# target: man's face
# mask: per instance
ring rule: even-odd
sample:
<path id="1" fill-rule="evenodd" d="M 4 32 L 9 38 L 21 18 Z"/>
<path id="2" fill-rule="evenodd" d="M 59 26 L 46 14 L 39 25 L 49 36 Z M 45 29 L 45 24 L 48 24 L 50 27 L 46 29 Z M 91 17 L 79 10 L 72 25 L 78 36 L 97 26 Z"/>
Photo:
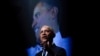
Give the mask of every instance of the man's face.
<path id="1" fill-rule="evenodd" d="M 49 27 L 47 26 L 43 26 L 40 31 L 40 39 L 41 43 L 42 43 L 46 42 L 50 40 L 50 38 L 54 38 L 49 36 L 52 34 L 50 33 L 52 33 Z"/>
<path id="2" fill-rule="evenodd" d="M 43 6 L 43 3 L 38 3 L 34 10 L 34 14 L 33 19 L 34 17 L 34 23 L 33 21 L 35 29 L 36 30 L 40 29 L 43 25 L 50 25 L 52 20 L 51 19 L 51 14 L 49 10 L 48 10 L 46 6 Z"/>

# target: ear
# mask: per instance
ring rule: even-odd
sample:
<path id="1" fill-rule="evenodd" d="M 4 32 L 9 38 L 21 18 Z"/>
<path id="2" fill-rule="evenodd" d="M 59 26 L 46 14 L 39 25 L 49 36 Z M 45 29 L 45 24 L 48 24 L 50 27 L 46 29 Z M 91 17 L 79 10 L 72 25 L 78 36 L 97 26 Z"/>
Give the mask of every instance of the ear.
<path id="1" fill-rule="evenodd" d="M 54 38 L 55 36 L 55 34 L 52 30 L 51 35 L 51 37 Z"/>
<path id="2" fill-rule="evenodd" d="M 58 8 L 57 7 L 53 7 L 51 10 L 51 16 L 54 17 L 52 18 L 57 17 L 58 12 Z"/>
<path id="3" fill-rule="evenodd" d="M 55 37 L 55 33 L 52 31 L 50 35 L 49 41 L 52 42 L 54 37 Z"/>

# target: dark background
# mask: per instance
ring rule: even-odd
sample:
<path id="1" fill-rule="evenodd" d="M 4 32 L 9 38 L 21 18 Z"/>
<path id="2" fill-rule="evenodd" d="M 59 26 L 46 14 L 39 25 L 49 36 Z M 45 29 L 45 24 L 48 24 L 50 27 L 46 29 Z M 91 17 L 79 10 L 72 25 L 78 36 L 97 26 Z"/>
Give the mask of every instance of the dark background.
<path id="1" fill-rule="evenodd" d="M 27 48 L 31 46 L 34 46 L 36 42 L 35 36 L 34 35 L 34 31 L 33 31 L 31 26 L 32 22 L 32 15 L 33 11 L 32 11 L 34 8 L 34 6 L 37 1 L 31 0 L 10 0 L 3 3 L 6 5 L 1 4 L 3 5 L 2 11 L 1 9 L 2 13 L 0 13 L 4 16 L 1 16 L 1 18 L 2 20 L 3 18 L 2 23 L 3 24 L 1 28 L 3 34 L 1 34 L 3 43 L 1 46 L 3 46 L 3 48 L 2 52 L 7 53 L 9 54 L 2 54 L 5 56 L 5 55 L 16 56 L 27 56 L 26 49 Z M 77 1 L 61 0 L 62 2 L 61 1 L 62 5 L 62 12 L 63 12 L 62 14 L 63 16 L 60 23 L 60 27 L 63 27 L 61 28 L 60 28 L 62 36 L 71 36 L 73 39 L 73 55 L 81 56 L 81 53 L 83 52 L 79 51 L 83 49 L 80 49 L 80 47 L 82 44 L 82 40 L 84 39 L 83 36 L 87 34 L 84 33 L 83 35 L 84 29 L 83 30 L 84 22 L 82 22 L 84 19 L 83 12 L 85 12 L 81 9 L 84 9 L 80 7 L 82 6 L 78 6 L 82 3 L 78 4 L 80 3 L 77 4 Z"/>

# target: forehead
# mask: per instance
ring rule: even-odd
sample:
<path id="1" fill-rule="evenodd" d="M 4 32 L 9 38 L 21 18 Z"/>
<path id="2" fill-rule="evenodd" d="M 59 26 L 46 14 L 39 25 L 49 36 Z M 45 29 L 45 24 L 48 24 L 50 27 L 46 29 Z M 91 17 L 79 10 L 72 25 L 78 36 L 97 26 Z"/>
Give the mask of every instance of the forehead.
<path id="1" fill-rule="evenodd" d="M 39 2 L 34 9 L 34 13 L 45 10 L 47 10 L 46 6 L 44 6 L 44 3 L 40 2 Z"/>
<path id="2" fill-rule="evenodd" d="M 43 26 L 41 29 L 41 31 L 46 30 L 51 30 L 50 27 L 46 26 Z"/>

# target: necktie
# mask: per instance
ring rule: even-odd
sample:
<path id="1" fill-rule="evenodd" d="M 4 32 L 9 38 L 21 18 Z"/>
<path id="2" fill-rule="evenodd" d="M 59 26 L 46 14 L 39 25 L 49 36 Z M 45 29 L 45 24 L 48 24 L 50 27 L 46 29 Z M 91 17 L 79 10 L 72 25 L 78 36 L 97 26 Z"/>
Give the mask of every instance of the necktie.
<path id="1" fill-rule="evenodd" d="M 47 55 L 46 54 L 46 51 L 44 49 L 42 55 L 43 56 Z"/>

